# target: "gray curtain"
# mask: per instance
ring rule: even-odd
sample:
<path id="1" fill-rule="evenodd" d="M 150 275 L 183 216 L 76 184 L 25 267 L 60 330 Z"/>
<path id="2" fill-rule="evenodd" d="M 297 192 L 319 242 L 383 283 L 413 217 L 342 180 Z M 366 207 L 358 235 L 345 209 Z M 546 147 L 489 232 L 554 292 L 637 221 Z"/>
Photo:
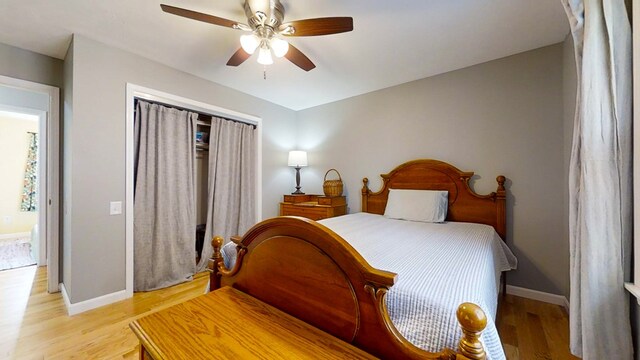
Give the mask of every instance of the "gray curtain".
<path id="1" fill-rule="evenodd" d="M 630 274 L 632 215 L 631 201 L 632 195 L 632 99 L 631 28 L 623 0 L 562 0 L 570 22 L 575 45 L 578 74 L 578 91 L 570 169 L 569 189 L 570 193 L 570 332 L 572 353 L 585 359 L 632 359 L 633 352 L 629 316 L 628 295 L 623 287 Z"/>
<path id="2" fill-rule="evenodd" d="M 197 267 L 197 271 L 201 271 L 206 268 L 208 260 L 212 255 L 211 238 L 217 235 L 222 236 L 227 242 L 231 236 L 244 234 L 255 222 L 255 155 L 256 151 L 255 140 L 255 127 L 251 125 L 219 118 L 213 117 L 211 124 L 209 156 L 209 176 L 207 222 L 204 245 L 201 259 Z"/>
<path id="3" fill-rule="evenodd" d="M 196 225 L 195 184 L 195 130 L 198 114 L 139 101 L 136 110 L 136 115 L 134 129 L 135 143 L 134 201 L 134 291 L 147 291 L 166 287 L 189 280 L 195 271 L 195 229 Z"/>

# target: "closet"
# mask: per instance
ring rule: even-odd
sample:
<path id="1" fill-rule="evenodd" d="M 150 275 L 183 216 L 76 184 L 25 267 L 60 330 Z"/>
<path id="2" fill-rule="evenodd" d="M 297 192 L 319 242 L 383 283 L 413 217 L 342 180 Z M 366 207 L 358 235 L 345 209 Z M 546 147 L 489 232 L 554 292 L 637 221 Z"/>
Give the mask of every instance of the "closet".
<path id="1" fill-rule="evenodd" d="M 213 254 L 209 239 L 214 234 L 226 237 L 244 233 L 255 221 L 256 125 L 250 124 L 164 103 L 135 98 L 135 137 L 134 175 L 134 279 L 136 291 L 146 291 L 173 285 L 191 278 L 193 273 L 205 270 L 208 258 Z"/>

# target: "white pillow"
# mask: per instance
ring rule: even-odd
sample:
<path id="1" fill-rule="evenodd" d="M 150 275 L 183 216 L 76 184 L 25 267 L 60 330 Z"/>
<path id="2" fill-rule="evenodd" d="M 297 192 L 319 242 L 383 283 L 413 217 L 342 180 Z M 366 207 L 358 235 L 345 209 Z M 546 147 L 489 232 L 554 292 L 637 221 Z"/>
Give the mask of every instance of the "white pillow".
<path id="1" fill-rule="evenodd" d="M 384 216 L 388 218 L 424 222 L 444 222 L 447 216 L 448 202 L 448 191 L 416 190 L 406 190 L 390 189 L 388 199 L 385 210 Z"/>

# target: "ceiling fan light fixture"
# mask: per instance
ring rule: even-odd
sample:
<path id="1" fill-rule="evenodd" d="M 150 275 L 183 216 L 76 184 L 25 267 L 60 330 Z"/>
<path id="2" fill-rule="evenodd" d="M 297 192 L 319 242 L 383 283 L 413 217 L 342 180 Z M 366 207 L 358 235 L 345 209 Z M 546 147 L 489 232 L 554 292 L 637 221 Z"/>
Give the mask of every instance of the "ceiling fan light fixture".
<path id="1" fill-rule="evenodd" d="M 258 57 L 257 62 L 262 65 L 269 65 L 273 64 L 273 59 L 271 55 L 271 52 L 269 48 L 265 46 L 260 47 L 260 48 Z"/>
<path id="2" fill-rule="evenodd" d="M 284 57 L 302 70 L 309 71 L 316 67 L 310 59 L 294 46 L 285 41 L 282 37 L 297 36 L 312 36 L 329 35 L 353 31 L 353 17 L 329 17 L 305 19 L 294 21 L 284 22 L 285 9 L 280 0 L 244 0 L 244 9 L 248 24 L 243 23 L 208 14 L 164 4 L 159 5 L 163 12 L 202 22 L 247 32 L 247 34 L 240 37 L 241 47 L 231 56 L 226 65 L 236 67 L 243 63 L 259 49 L 258 62 L 264 65 L 270 65 L 274 63 L 273 55 L 279 58 Z"/>
<path id="3" fill-rule="evenodd" d="M 275 56 L 279 58 L 281 58 L 286 55 L 289 49 L 289 45 L 288 42 L 282 39 L 275 37 L 270 40 L 270 46 L 273 51 Z"/>
<path id="4" fill-rule="evenodd" d="M 254 34 L 248 34 L 246 35 L 242 35 L 240 38 L 240 42 L 243 49 L 243 50 L 249 54 L 253 54 L 260 44 L 261 40 Z"/>

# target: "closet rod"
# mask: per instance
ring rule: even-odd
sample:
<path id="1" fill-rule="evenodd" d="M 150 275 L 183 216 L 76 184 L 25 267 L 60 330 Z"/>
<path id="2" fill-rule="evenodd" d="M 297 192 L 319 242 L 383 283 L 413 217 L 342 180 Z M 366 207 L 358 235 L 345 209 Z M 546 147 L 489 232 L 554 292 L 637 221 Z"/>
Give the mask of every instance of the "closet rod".
<path id="1" fill-rule="evenodd" d="M 216 115 L 205 113 L 191 109 L 171 104 L 160 102 L 160 101 L 144 99 L 136 97 L 134 97 L 134 102 L 142 101 L 159 105 L 179 110 L 193 112 L 199 114 L 200 116 L 211 117 L 217 117 L 229 121 L 240 123 L 251 126 L 255 130 L 257 126 L 254 124 L 248 123 L 240 120 L 232 119 Z M 134 103 L 134 115 L 137 108 Z"/>

